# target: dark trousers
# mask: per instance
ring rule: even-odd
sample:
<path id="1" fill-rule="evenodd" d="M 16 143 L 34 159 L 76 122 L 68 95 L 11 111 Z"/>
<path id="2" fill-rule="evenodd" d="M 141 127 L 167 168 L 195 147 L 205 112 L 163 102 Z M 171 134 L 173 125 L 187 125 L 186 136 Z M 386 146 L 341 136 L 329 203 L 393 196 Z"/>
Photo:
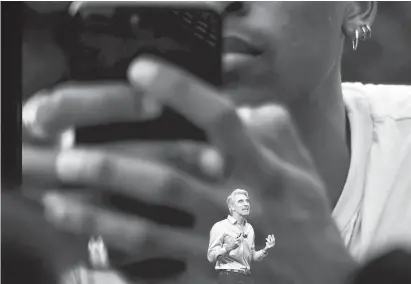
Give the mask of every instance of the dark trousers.
<path id="1" fill-rule="evenodd" d="M 227 271 L 221 271 L 219 274 L 218 280 L 218 284 L 254 284 L 254 282 L 251 275 L 246 275 L 239 273 Z"/>

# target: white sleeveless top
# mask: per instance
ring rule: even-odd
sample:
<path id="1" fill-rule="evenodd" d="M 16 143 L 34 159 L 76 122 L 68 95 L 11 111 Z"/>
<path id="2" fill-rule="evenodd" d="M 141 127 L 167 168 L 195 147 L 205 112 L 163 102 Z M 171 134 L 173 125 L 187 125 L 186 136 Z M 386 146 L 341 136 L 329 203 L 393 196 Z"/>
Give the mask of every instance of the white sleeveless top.
<path id="1" fill-rule="evenodd" d="M 350 169 L 343 192 L 334 210 L 333 215 L 341 232 L 346 245 L 357 260 L 362 261 L 399 246 L 411 249 L 411 86 L 367 85 L 356 83 L 343 83 L 344 98 L 349 118 L 351 129 L 351 146 L 352 152 Z"/>

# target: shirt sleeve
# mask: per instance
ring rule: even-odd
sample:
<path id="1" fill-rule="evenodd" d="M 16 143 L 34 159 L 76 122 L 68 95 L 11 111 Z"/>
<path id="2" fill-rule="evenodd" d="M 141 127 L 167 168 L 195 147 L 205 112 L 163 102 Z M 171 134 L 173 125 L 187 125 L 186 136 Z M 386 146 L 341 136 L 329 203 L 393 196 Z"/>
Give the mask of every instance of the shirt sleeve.
<path id="1" fill-rule="evenodd" d="M 253 229 L 252 232 L 252 241 L 251 245 L 252 259 L 253 261 L 258 262 L 260 261 L 268 255 L 263 249 L 258 251 L 255 251 L 255 235 Z"/>
<path id="2" fill-rule="evenodd" d="M 225 248 L 223 247 L 223 243 L 224 233 L 221 227 L 217 224 L 215 224 L 212 228 L 210 232 L 210 238 L 208 251 L 207 255 L 208 261 L 212 263 L 216 262 L 216 261 L 218 257 L 226 254 L 227 252 Z"/>

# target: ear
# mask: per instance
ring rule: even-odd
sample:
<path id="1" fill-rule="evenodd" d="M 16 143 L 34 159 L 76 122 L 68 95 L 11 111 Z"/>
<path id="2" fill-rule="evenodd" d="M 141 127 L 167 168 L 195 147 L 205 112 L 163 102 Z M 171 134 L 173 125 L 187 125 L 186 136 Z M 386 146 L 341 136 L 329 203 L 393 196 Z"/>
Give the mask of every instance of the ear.
<path id="1" fill-rule="evenodd" d="M 346 4 L 345 14 L 344 18 L 343 29 L 346 35 L 350 37 L 353 37 L 355 33 L 355 30 L 364 25 L 367 25 L 371 27 L 372 23 L 373 23 L 377 13 L 377 1 L 347 1 Z"/>

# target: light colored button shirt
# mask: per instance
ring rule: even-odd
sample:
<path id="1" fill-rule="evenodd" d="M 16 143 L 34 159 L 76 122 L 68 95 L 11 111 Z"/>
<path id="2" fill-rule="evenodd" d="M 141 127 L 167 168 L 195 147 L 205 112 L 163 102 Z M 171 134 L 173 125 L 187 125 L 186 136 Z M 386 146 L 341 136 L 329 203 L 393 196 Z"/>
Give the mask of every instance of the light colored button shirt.
<path id="1" fill-rule="evenodd" d="M 333 213 L 335 219 L 346 245 L 354 257 L 362 262 L 397 247 L 407 248 L 411 250 L 411 86 L 387 85 L 365 85 L 358 83 L 343 83 L 343 90 L 344 99 L 349 119 L 351 131 L 351 163 L 345 187 Z"/>
<path id="2" fill-rule="evenodd" d="M 217 222 L 212 228 L 210 232 L 210 239 L 207 258 L 211 262 L 216 262 L 215 269 L 218 270 L 225 270 L 230 269 L 246 271 L 250 271 L 250 265 L 252 261 L 261 261 L 266 255 L 263 250 L 255 251 L 255 234 L 252 226 L 248 222 L 244 220 L 244 224 L 240 224 L 236 219 L 229 215 L 227 219 Z M 242 233 L 240 245 L 237 248 L 227 252 L 224 246 L 236 239 Z"/>

